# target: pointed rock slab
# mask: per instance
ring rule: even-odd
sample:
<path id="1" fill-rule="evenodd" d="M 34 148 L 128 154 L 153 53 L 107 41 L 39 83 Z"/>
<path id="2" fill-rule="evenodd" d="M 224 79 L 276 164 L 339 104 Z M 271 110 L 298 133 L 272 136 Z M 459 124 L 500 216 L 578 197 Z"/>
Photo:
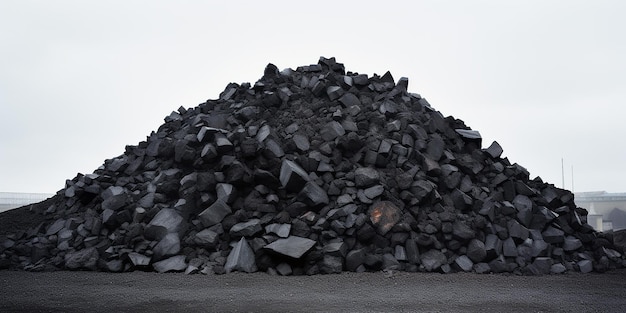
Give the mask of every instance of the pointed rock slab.
<path id="1" fill-rule="evenodd" d="M 209 227 L 216 224 L 221 222 L 228 214 L 232 213 L 231 207 L 222 200 L 223 199 L 219 199 L 210 206 L 198 215 L 198 217 L 203 225 L 206 227 Z"/>
<path id="2" fill-rule="evenodd" d="M 162 209 L 154 216 L 145 229 L 144 234 L 147 238 L 155 240 L 159 240 L 163 238 L 166 234 L 170 233 L 177 232 L 181 229 L 183 218 L 176 210 L 167 208 L 166 209 Z"/>
<path id="3" fill-rule="evenodd" d="M 284 159 L 282 163 L 279 178 L 281 183 L 284 188 L 291 192 L 296 192 L 300 191 L 309 180 L 309 177 L 307 173 L 304 169 L 294 162 L 289 160 Z"/>
<path id="4" fill-rule="evenodd" d="M 399 222 L 402 216 L 401 210 L 394 204 L 389 201 L 383 201 L 373 204 L 369 209 L 368 213 L 370 220 L 374 226 L 376 226 L 378 233 L 384 236 L 394 226 Z"/>
<path id="5" fill-rule="evenodd" d="M 187 258 L 183 255 L 176 255 L 153 264 L 153 268 L 159 273 L 163 273 L 171 271 L 183 271 L 187 268 L 187 264 L 185 260 Z"/>
<path id="6" fill-rule="evenodd" d="M 227 274 L 233 271 L 247 272 L 248 273 L 256 272 L 258 269 L 256 265 L 255 255 L 253 251 L 249 245 L 243 236 L 234 247 L 229 254 L 227 258 L 226 264 L 224 265 L 224 269 Z"/>
<path id="7" fill-rule="evenodd" d="M 285 239 L 279 239 L 263 247 L 276 253 L 296 259 L 300 258 L 306 253 L 314 246 L 316 242 L 307 238 L 300 237 L 296 236 L 290 236 Z"/>

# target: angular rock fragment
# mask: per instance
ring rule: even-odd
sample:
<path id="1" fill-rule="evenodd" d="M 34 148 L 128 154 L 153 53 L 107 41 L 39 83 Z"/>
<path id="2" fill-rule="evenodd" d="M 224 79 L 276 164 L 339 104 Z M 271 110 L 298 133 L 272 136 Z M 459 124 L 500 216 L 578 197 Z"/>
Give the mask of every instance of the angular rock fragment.
<path id="1" fill-rule="evenodd" d="M 304 152 L 308 151 L 310 148 L 310 144 L 309 140 L 305 135 L 299 134 L 295 134 L 292 139 L 297 148 L 301 151 Z"/>
<path id="2" fill-rule="evenodd" d="M 465 255 L 461 255 L 455 259 L 455 264 L 463 271 L 467 272 L 471 271 L 474 265 L 472 261 L 469 257 Z"/>
<path id="3" fill-rule="evenodd" d="M 166 256 L 177 254 L 181 250 L 180 239 L 177 233 L 169 233 L 162 238 L 155 246 L 153 249 L 154 257 L 156 259 L 160 259 Z"/>
<path id="4" fill-rule="evenodd" d="M 481 241 L 476 239 L 472 239 L 469 243 L 468 245 L 467 252 L 467 257 L 469 257 L 474 263 L 478 263 L 484 260 L 487 254 L 484 243 Z"/>
<path id="5" fill-rule="evenodd" d="M 199 219 L 205 227 L 211 226 L 221 222 L 228 214 L 232 213 L 230 206 L 220 199 L 219 199 L 210 206 L 199 214 L 198 215 Z"/>
<path id="6" fill-rule="evenodd" d="M 384 235 L 394 226 L 400 221 L 401 217 L 401 211 L 396 205 L 389 201 L 381 201 L 371 206 L 368 212 L 369 217 L 372 224 L 376 226 L 379 234 Z"/>
<path id="7" fill-rule="evenodd" d="M 378 183 L 380 179 L 380 175 L 376 169 L 369 167 L 360 167 L 362 168 L 357 168 L 354 172 L 355 183 L 357 187 L 366 188 L 370 187 Z"/>
<path id="8" fill-rule="evenodd" d="M 224 268 L 227 273 L 234 271 L 238 271 L 250 273 L 258 271 L 257 270 L 254 251 L 250 247 L 245 238 L 242 237 L 234 247 L 229 254 Z"/>
<path id="9" fill-rule="evenodd" d="M 193 239 L 196 244 L 203 246 L 210 246 L 208 247 L 215 246 L 218 242 L 219 238 L 219 234 L 212 230 L 207 228 L 195 234 L 194 238 Z"/>
<path id="10" fill-rule="evenodd" d="M 443 253 L 438 250 L 432 249 L 420 255 L 421 263 L 427 271 L 431 272 L 436 270 L 446 263 L 447 259 Z"/>
<path id="11" fill-rule="evenodd" d="M 65 267 L 69 269 L 81 269 L 96 270 L 97 266 L 97 262 L 99 258 L 99 254 L 96 248 L 93 247 L 69 253 L 65 255 Z"/>
<path id="12" fill-rule="evenodd" d="M 276 253 L 296 259 L 300 258 L 314 246 L 316 242 L 307 238 L 300 237 L 296 236 L 290 236 L 285 239 L 279 239 L 265 246 L 265 248 Z"/>
<path id="13" fill-rule="evenodd" d="M 295 192 L 300 191 L 309 180 L 308 174 L 299 165 L 292 161 L 285 159 L 282 163 L 280 171 L 280 176 L 279 178 L 281 183 L 284 188 L 291 192 Z"/>
<path id="14" fill-rule="evenodd" d="M 298 200 L 306 204 L 310 207 L 318 207 L 329 203 L 329 199 L 327 193 L 319 186 L 316 183 L 309 181 L 304 186 L 298 195 Z"/>
<path id="15" fill-rule="evenodd" d="M 162 273 L 173 271 L 183 271 L 187 268 L 187 264 L 185 260 L 185 255 L 177 255 L 160 261 L 153 264 L 153 267 L 157 272 Z"/>
<path id="16" fill-rule="evenodd" d="M 173 209 L 165 208 L 167 209 L 161 209 L 152 219 L 148 224 L 144 230 L 144 235 L 148 238 L 159 240 L 169 233 L 172 233 L 180 231 L 182 227 L 183 219 L 181 215 Z"/>
<path id="17" fill-rule="evenodd" d="M 491 145 L 487 148 L 486 147 L 485 152 L 491 156 L 493 158 L 499 158 L 503 152 L 503 150 L 499 143 L 497 141 L 493 141 Z"/>
<path id="18" fill-rule="evenodd" d="M 323 258 L 322 263 L 321 261 L 320 271 L 325 274 L 337 274 L 342 272 L 343 268 L 343 262 L 341 257 L 329 255 L 325 255 Z"/>
<path id="19" fill-rule="evenodd" d="M 588 260 L 580 260 L 582 261 L 578 261 L 576 265 L 577 265 L 581 273 L 588 273 L 592 271 L 593 269 L 593 265 L 592 261 Z"/>
<path id="20" fill-rule="evenodd" d="M 544 239 L 544 241 L 550 244 L 556 243 L 560 243 L 564 242 L 565 238 L 565 234 L 563 231 L 552 226 L 549 226 L 546 230 L 542 232 L 542 235 Z"/>
<path id="21" fill-rule="evenodd" d="M 276 224 L 271 224 L 266 226 L 265 228 L 265 232 L 269 234 L 273 233 L 274 234 L 282 238 L 286 238 L 289 236 L 291 229 L 291 224 L 278 224 L 274 223 Z"/>
<path id="22" fill-rule="evenodd" d="M 230 235 L 236 237 L 251 237 L 257 234 L 263 230 L 261 222 L 259 219 L 251 219 L 251 220 L 233 225 L 230 230 Z"/>
<path id="23" fill-rule="evenodd" d="M 460 240 L 466 241 L 471 239 L 474 238 L 475 234 L 473 230 L 468 226 L 464 223 L 460 221 L 455 221 L 452 226 L 453 230 L 453 236 L 459 239 Z"/>
<path id="24" fill-rule="evenodd" d="M 150 264 L 151 258 L 151 257 L 135 252 L 132 252 L 128 254 L 129 261 L 130 260 L 133 265 L 139 267 L 143 266 L 147 266 Z"/>

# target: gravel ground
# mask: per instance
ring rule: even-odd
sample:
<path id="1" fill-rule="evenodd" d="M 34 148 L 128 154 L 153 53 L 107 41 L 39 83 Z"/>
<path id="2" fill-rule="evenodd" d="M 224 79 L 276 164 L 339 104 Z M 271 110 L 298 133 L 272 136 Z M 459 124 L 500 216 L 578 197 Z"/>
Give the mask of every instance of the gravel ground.
<path id="1" fill-rule="evenodd" d="M 411 273 L 394 273 L 390 276 L 385 273 L 345 273 L 338 275 L 299 276 L 281 277 L 261 273 L 249 274 L 233 273 L 226 275 L 185 275 L 181 273 L 164 274 L 141 272 L 117 274 L 97 272 L 70 272 L 66 271 L 39 273 L 0 270 L 0 312 L 343 312 L 596 312 L 626 312 L 626 268 L 601 274 L 584 274 L 574 273 L 533 277 L 502 275 Z"/>

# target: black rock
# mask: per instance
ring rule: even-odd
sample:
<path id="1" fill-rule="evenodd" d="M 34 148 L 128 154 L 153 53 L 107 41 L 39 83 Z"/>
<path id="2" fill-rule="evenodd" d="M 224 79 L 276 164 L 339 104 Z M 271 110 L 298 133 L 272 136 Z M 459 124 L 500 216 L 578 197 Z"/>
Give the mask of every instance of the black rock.
<path id="1" fill-rule="evenodd" d="M 324 190 L 314 182 L 308 181 L 304 186 L 298 195 L 298 200 L 313 208 L 328 204 L 329 200 L 328 196 Z"/>
<path id="2" fill-rule="evenodd" d="M 280 175 L 279 179 L 283 187 L 289 191 L 294 192 L 300 191 L 309 180 L 308 174 L 298 165 L 295 162 L 285 159 L 282 163 L 280 170 Z"/>
<path id="3" fill-rule="evenodd" d="M 377 170 L 373 168 L 369 167 L 363 167 L 357 168 L 354 172 L 354 180 L 357 187 L 365 188 L 370 187 L 376 184 L 380 181 L 380 176 Z"/>
<path id="4" fill-rule="evenodd" d="M 420 255 L 421 263 L 427 271 L 431 272 L 439 269 L 442 265 L 446 264 L 447 260 L 446 256 L 439 250 L 432 249 Z"/>
<path id="5" fill-rule="evenodd" d="M 231 209 L 223 200 L 219 200 L 219 199 L 210 206 L 199 214 L 198 213 L 198 217 L 204 226 L 207 227 L 214 225 L 221 222 L 228 214 L 232 213 Z"/>
<path id="6" fill-rule="evenodd" d="M 260 219 L 252 219 L 245 222 L 234 224 L 230 229 L 230 235 L 234 237 L 251 237 L 261 232 L 263 229 Z"/>
<path id="7" fill-rule="evenodd" d="M 185 260 L 185 256 L 181 255 L 177 255 L 160 261 L 153 264 L 154 269 L 158 272 L 161 273 L 172 271 L 183 271 L 187 268 L 187 264 Z"/>
<path id="8" fill-rule="evenodd" d="M 485 152 L 491 156 L 493 158 L 499 158 L 503 152 L 503 150 L 502 148 L 497 141 L 493 141 L 491 145 L 487 148 L 486 147 Z"/>
<path id="9" fill-rule="evenodd" d="M 279 254 L 290 257 L 295 259 L 299 259 L 315 245 L 315 241 L 306 238 L 295 236 L 290 236 L 285 239 L 279 239 L 269 244 L 264 248 Z"/>
<path id="10" fill-rule="evenodd" d="M 487 250 L 486 252 L 485 244 L 481 241 L 476 239 L 472 239 L 468 245 L 467 250 L 467 257 L 469 257 L 474 263 L 478 263 L 484 260 L 487 255 Z"/>
<path id="11" fill-rule="evenodd" d="M 250 247 L 245 238 L 242 237 L 237 243 L 231 251 L 228 256 L 224 269 L 226 273 L 234 271 L 238 271 L 250 273 L 258 271 L 256 264 L 254 251 Z"/>

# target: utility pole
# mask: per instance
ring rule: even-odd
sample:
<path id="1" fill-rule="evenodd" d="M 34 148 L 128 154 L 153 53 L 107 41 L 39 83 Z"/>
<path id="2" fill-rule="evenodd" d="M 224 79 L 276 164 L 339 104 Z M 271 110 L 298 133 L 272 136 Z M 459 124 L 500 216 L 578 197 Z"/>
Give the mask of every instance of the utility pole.
<path id="1" fill-rule="evenodd" d="M 574 193 L 574 169 L 573 165 L 571 165 L 571 169 L 572 183 L 572 188 L 571 192 Z"/>
<path id="2" fill-rule="evenodd" d="M 561 161 L 562 165 L 562 188 L 565 189 L 565 185 L 564 180 L 565 182 L 564 175 L 564 162 L 563 158 L 561 159 L 562 163 Z"/>

